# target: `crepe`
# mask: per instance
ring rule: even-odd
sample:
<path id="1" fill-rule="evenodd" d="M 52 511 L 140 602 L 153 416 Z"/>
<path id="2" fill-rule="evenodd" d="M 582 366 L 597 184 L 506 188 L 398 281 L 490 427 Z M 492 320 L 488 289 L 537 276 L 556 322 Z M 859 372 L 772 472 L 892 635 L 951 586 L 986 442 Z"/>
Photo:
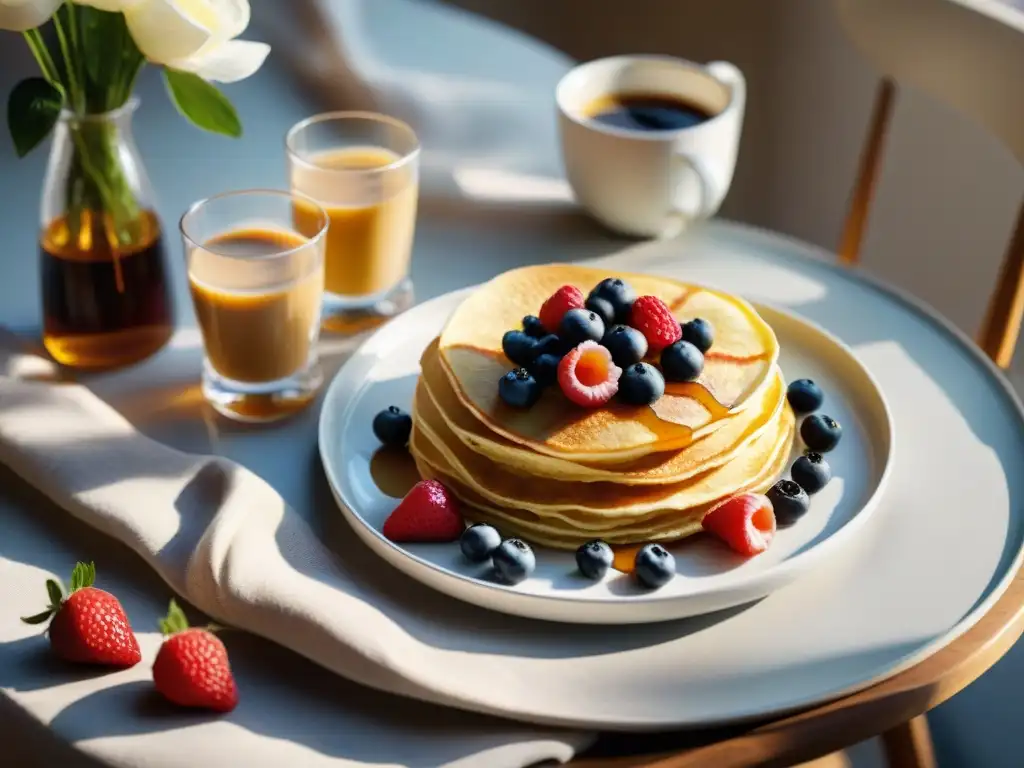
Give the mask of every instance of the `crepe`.
<path id="1" fill-rule="evenodd" d="M 421 385 L 417 388 L 414 404 L 416 430 L 423 437 L 412 450 L 415 457 L 424 456 L 435 467 L 442 466 L 480 496 L 494 504 L 527 510 L 540 515 L 570 514 L 569 520 L 582 513 L 605 518 L 612 523 L 657 510 L 685 509 L 705 504 L 737 492 L 782 450 L 788 454 L 790 445 L 785 443 L 792 433 L 794 418 L 787 404 L 780 419 L 774 421 L 730 461 L 707 469 L 680 482 L 656 485 L 633 486 L 612 482 L 581 483 L 572 481 L 533 477 L 514 472 L 467 449 L 439 418 Z"/>
<path id="2" fill-rule="evenodd" d="M 427 416 L 432 420 L 442 419 L 447 427 L 470 450 L 499 465 L 528 476 L 585 482 L 609 481 L 633 485 L 676 483 L 728 461 L 778 417 L 785 401 L 785 386 L 780 371 L 775 370 L 770 385 L 754 396 L 754 402 L 740 413 L 725 418 L 718 429 L 678 450 L 657 452 L 635 459 L 614 464 L 590 464 L 538 453 L 492 432 L 464 406 L 455 394 L 440 361 L 435 339 L 421 356 L 421 375 L 419 384 L 425 391 Z"/>
<path id="3" fill-rule="evenodd" d="M 742 411 L 762 388 L 769 385 L 778 355 L 778 345 L 774 333 L 750 305 L 738 298 L 709 289 L 652 276 L 617 273 L 569 265 L 547 265 L 504 272 L 474 292 L 452 314 L 439 339 L 438 352 L 454 393 L 467 410 L 492 432 L 536 452 L 555 457 L 595 463 L 619 463 L 659 451 L 677 450 L 714 431 L 724 418 Z M 566 407 L 567 401 L 557 388 L 549 388 L 535 405 L 527 410 L 509 408 L 498 398 L 496 382 L 512 365 L 502 353 L 501 338 L 507 330 L 520 327 L 523 316 L 537 313 L 544 301 L 562 285 L 574 284 L 585 293 L 606 277 L 622 277 L 640 294 L 661 297 L 680 321 L 702 316 L 715 329 L 715 344 L 705 357 L 704 371 L 695 383 L 670 383 L 664 396 L 652 406 L 638 407 L 615 403 L 595 410 Z"/>

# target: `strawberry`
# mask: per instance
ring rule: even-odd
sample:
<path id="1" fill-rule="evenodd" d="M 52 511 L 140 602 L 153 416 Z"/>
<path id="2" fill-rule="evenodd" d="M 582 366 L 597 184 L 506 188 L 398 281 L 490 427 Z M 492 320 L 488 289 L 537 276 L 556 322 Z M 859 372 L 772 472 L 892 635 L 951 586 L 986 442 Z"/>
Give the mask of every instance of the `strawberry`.
<path id="1" fill-rule="evenodd" d="M 425 480 L 417 483 L 393 511 L 384 523 L 383 532 L 388 539 L 395 542 L 451 542 L 459 539 L 464 528 L 457 500 L 444 485 L 435 480 Z"/>
<path id="2" fill-rule="evenodd" d="M 167 637 L 158 653 L 153 666 L 153 677 L 156 689 L 167 699 L 181 706 L 203 708 L 224 712 L 232 711 L 238 703 L 237 689 L 230 667 L 226 648 L 220 639 L 209 629 L 189 627 L 187 619 L 178 604 L 172 598 L 167 617 L 159 622 L 161 630 Z"/>
<path id="3" fill-rule="evenodd" d="M 610 352 L 596 342 L 587 340 L 568 352 L 561 360 L 558 367 L 558 379 L 560 387 L 567 398 L 576 404 L 585 407 L 597 407 L 605 404 L 616 394 L 622 369 L 614 364 Z"/>
<path id="4" fill-rule="evenodd" d="M 585 304 L 584 296 L 580 289 L 572 285 L 564 285 L 545 301 L 540 310 L 539 317 L 541 323 L 550 334 L 558 334 L 562 319 L 567 312 L 572 309 L 584 308 Z"/>
<path id="5" fill-rule="evenodd" d="M 68 661 L 126 668 L 133 666 L 141 660 L 140 648 L 121 604 L 112 594 L 92 586 L 96 575 L 95 565 L 78 562 L 73 569 L 68 596 L 64 598 L 62 584 L 50 578 L 46 583 L 50 604 L 46 611 L 21 620 L 29 624 L 42 624 L 53 616 L 48 631 L 51 648 L 56 655 Z"/>
<path id="6" fill-rule="evenodd" d="M 776 519 L 771 501 L 764 494 L 750 493 L 743 493 L 725 500 L 714 507 L 703 517 L 703 528 L 719 538 L 738 554 L 748 557 L 762 553 L 767 549 L 776 532 Z"/>
<path id="7" fill-rule="evenodd" d="M 663 349 L 678 341 L 682 338 L 682 328 L 668 307 L 661 299 L 654 296 L 641 296 L 633 304 L 631 312 L 630 325 L 640 331 L 647 341 L 650 353 L 658 353 Z"/>

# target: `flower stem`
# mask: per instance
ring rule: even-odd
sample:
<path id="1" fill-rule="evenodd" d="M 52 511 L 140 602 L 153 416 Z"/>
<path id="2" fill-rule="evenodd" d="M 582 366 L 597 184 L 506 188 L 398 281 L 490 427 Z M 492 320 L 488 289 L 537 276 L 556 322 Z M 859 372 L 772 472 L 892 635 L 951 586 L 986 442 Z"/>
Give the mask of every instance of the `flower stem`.
<path id="1" fill-rule="evenodd" d="M 78 77 L 76 71 L 77 67 L 69 41 L 58 12 L 52 18 L 64 61 L 68 82 L 68 96 L 72 103 L 74 111 L 80 113 L 84 111 L 84 94 L 83 89 L 78 82 Z"/>
<path id="2" fill-rule="evenodd" d="M 59 70 L 54 62 L 38 28 L 23 31 L 23 35 L 30 50 L 39 65 L 44 76 L 57 86 L 63 85 Z"/>

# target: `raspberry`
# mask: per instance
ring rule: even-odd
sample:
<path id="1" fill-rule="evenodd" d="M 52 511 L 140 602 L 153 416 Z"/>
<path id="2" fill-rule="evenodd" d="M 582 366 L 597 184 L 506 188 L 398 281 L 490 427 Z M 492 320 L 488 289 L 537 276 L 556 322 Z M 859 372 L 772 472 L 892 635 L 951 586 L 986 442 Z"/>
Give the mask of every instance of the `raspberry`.
<path id="1" fill-rule="evenodd" d="M 568 352 L 562 359 L 558 368 L 558 381 L 563 392 L 573 403 L 586 407 L 595 407 L 606 404 L 616 393 L 622 370 L 613 363 L 610 352 L 596 342 L 587 340 Z"/>
<path id="2" fill-rule="evenodd" d="M 585 303 L 584 296 L 580 289 L 572 285 L 564 285 L 545 301 L 541 308 L 539 315 L 541 323 L 548 332 L 554 334 L 558 334 L 563 316 L 571 309 L 583 308 Z"/>
<path id="3" fill-rule="evenodd" d="M 725 500 L 714 507 L 703 518 L 703 528 L 720 539 L 738 554 L 748 557 L 759 554 L 767 549 L 776 531 L 776 521 L 772 503 L 765 495 L 753 493 L 743 493 Z"/>
<path id="4" fill-rule="evenodd" d="M 682 338 L 682 329 L 665 303 L 659 298 L 652 296 L 642 296 L 634 302 L 631 314 L 630 325 L 640 331 L 648 342 L 649 351 L 657 353 Z"/>

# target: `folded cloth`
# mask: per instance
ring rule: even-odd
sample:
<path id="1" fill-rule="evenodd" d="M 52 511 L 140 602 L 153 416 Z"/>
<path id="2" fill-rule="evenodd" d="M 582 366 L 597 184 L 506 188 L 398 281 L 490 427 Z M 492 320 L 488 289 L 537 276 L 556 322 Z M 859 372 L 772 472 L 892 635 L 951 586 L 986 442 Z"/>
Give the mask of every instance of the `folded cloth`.
<path id="1" fill-rule="evenodd" d="M 149 439 L 81 384 L 60 381 L 55 370 L 39 357 L 22 352 L 11 335 L 0 335 L 0 461 L 78 519 L 131 547 L 178 594 L 219 622 L 265 637 L 348 679 L 390 693 L 437 704 L 479 709 L 437 684 L 444 676 L 437 658 L 372 603 L 372 590 L 359 582 L 270 485 L 242 466 L 222 458 L 187 454 Z M 523 729 L 510 723 L 445 711 L 425 704 L 382 705 L 379 696 L 348 685 L 345 705 L 336 713 L 338 730 L 346 733 L 345 717 L 355 732 L 374 720 L 374 738 L 402 740 L 403 723 L 416 722 L 417 765 L 525 765 L 541 759 L 564 760 L 588 741 L 586 735 Z M 363 701 L 372 702 L 373 713 L 362 712 Z M 368 762 L 380 762 L 372 749 L 367 750 Z M 149 671 L 137 668 L 130 673 L 145 678 Z M 431 733 L 424 734 L 422 722 L 431 722 Z M 304 757 L 291 764 L 315 765 Z M 439 749 L 434 760 L 429 752 L 432 744 Z M 339 764 L 359 765 L 358 759 Z M 464 748 L 452 747 L 461 738 Z"/>

